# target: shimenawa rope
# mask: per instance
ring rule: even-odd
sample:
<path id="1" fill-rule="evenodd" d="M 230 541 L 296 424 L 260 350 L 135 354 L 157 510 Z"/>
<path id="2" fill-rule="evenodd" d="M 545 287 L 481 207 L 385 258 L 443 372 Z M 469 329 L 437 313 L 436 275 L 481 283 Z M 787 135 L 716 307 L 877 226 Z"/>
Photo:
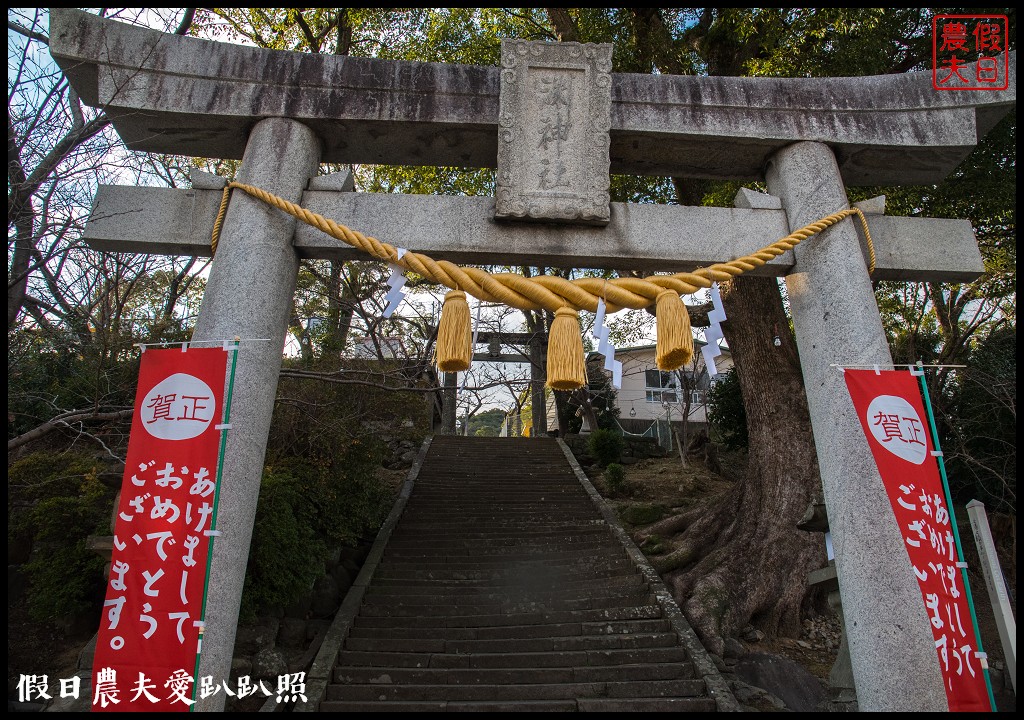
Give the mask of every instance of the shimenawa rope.
<path id="1" fill-rule="evenodd" d="M 550 331 L 547 382 L 554 389 L 573 389 L 586 383 L 578 318 L 578 310 L 596 312 L 598 300 L 604 298 L 608 314 L 625 308 L 642 309 L 657 302 L 658 338 L 656 361 L 661 370 L 674 370 L 689 362 L 694 349 L 686 308 L 679 296 L 693 293 L 757 268 L 796 246 L 806 238 L 824 231 L 847 217 L 858 216 L 866 239 L 869 257 L 869 274 L 875 270 L 875 251 L 866 219 L 860 208 L 844 209 L 803 227 L 756 252 L 737 259 L 688 272 L 642 278 L 580 278 L 572 281 L 547 275 L 529 277 L 508 273 L 489 273 L 478 268 L 460 266 L 444 260 L 437 261 L 424 254 L 408 251 L 400 258 L 394 246 L 351 229 L 257 187 L 230 181 L 225 188 L 211 239 L 211 250 L 215 254 L 231 191 L 236 188 L 381 261 L 391 263 L 451 289 L 445 300 L 437 344 L 439 369 L 450 372 L 467 370 L 472 356 L 471 339 L 466 292 L 484 302 L 497 302 L 522 310 L 547 310 L 557 315 Z"/>

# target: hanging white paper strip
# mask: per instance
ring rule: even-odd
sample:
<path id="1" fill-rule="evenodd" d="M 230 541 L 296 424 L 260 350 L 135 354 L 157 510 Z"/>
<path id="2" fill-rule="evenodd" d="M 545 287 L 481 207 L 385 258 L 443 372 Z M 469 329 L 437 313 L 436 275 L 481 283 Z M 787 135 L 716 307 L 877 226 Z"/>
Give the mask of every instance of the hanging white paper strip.
<path id="1" fill-rule="evenodd" d="M 479 333 L 480 321 L 480 313 L 483 301 L 477 300 L 475 318 L 475 322 L 472 334 L 472 347 L 471 354 L 475 354 L 476 345 Z M 459 387 L 459 394 L 461 395 L 464 390 L 468 380 L 468 370 L 463 375 L 462 383 Z"/>
<path id="2" fill-rule="evenodd" d="M 709 326 L 705 333 L 706 344 L 702 349 L 702 353 L 709 376 L 712 377 L 718 374 L 714 358 L 722 354 L 718 343 L 724 338 L 720 323 L 726 320 L 725 313 L 718 284 L 716 281 L 710 288 L 713 308 L 708 314 Z"/>
<path id="3" fill-rule="evenodd" d="M 597 351 L 605 357 L 604 369 L 612 373 L 612 384 L 615 389 L 621 389 L 622 363 L 615 359 L 615 346 L 609 341 L 610 329 L 606 323 L 606 307 L 603 299 L 599 299 L 594 327 L 592 332 L 594 337 L 599 340 Z"/>
<path id="4" fill-rule="evenodd" d="M 386 296 L 387 304 L 385 309 L 381 315 L 385 318 L 389 318 L 399 306 L 404 299 L 407 292 L 405 287 L 406 281 L 403 269 L 397 265 L 390 263 L 391 273 L 388 280 L 388 284 L 390 289 Z M 402 248 L 396 248 L 399 260 L 406 253 L 406 249 Z"/>
<path id="5" fill-rule="evenodd" d="M 622 365 L 621 361 L 615 360 L 613 362 L 612 377 L 612 384 L 615 389 L 621 390 L 622 382 Z"/>

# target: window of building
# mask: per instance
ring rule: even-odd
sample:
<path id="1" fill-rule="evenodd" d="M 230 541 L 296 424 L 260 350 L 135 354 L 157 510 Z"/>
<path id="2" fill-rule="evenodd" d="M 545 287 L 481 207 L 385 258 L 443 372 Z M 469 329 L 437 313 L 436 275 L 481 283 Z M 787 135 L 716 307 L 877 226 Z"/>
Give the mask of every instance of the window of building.
<path id="1" fill-rule="evenodd" d="M 675 403 L 679 402 L 679 385 L 678 378 L 675 373 L 653 369 L 645 371 L 646 381 L 646 388 L 645 392 L 647 402 L 658 403 L 668 402 Z"/>
<path id="2" fill-rule="evenodd" d="M 682 402 L 682 395 L 678 375 L 674 372 L 669 372 L 653 369 L 645 371 L 646 383 L 645 393 L 647 402 L 660 404 L 666 402 L 675 404 Z M 703 391 L 695 388 L 690 390 L 690 405 L 702 405 L 705 400 Z M 694 381 L 690 375 L 691 383 Z"/>

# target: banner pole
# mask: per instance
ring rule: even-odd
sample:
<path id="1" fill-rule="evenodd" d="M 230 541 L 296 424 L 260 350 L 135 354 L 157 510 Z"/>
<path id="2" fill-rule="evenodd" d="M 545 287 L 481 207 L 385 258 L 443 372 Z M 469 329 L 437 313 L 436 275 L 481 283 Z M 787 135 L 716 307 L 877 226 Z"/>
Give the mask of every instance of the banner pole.
<path id="1" fill-rule="evenodd" d="M 949 485 L 939 442 L 938 432 L 922 365 L 919 363 L 916 373 L 912 368 L 911 374 L 917 376 L 928 418 L 933 445 L 937 453 L 936 457 L 952 529 L 958 560 L 961 564 L 961 574 L 974 630 L 978 653 L 984 653 L 982 640 L 969 580 Z M 996 712 L 996 705 L 988 667 L 987 656 L 981 664 L 990 703 L 990 711 Z"/>
<path id="2" fill-rule="evenodd" d="M 195 679 L 193 685 L 192 700 L 196 701 L 199 689 L 199 667 L 203 636 L 205 629 L 206 606 L 207 602 L 214 545 L 216 537 L 211 534 L 207 554 L 200 619 L 202 623 L 199 634 L 199 647 L 197 648 L 195 665 L 193 675 Z M 221 433 L 214 499 L 211 521 L 211 533 L 216 530 L 222 471 L 226 447 L 228 428 L 223 428 Z M 239 345 L 237 337 L 230 350 L 232 357 L 223 415 L 223 425 L 229 425 L 233 390 Z M 194 702 L 189 708 L 189 712 L 193 712 L 196 706 Z M 225 350 L 229 349 L 225 344 Z"/>

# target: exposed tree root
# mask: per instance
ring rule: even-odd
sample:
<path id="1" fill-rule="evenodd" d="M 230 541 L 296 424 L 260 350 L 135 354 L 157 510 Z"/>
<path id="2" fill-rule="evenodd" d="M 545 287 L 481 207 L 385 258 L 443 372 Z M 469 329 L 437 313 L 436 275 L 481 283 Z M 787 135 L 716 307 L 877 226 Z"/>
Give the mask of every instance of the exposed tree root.
<path id="1" fill-rule="evenodd" d="M 649 538 L 655 536 L 666 538 L 675 535 L 693 523 L 704 514 L 703 508 L 696 508 L 663 519 L 645 528 L 636 534 L 637 543 L 641 544 Z"/>

